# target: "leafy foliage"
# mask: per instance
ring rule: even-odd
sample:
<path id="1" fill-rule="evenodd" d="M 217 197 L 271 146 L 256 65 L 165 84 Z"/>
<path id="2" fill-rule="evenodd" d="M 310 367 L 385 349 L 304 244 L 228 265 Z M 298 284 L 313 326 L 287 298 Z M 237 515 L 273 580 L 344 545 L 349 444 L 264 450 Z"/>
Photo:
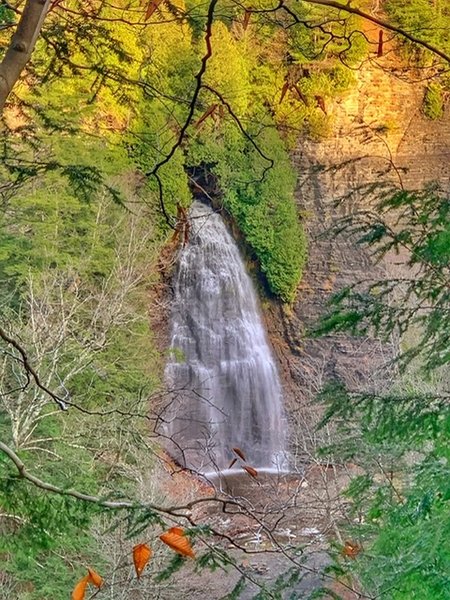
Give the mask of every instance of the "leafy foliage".
<path id="1" fill-rule="evenodd" d="M 427 32 L 427 40 L 443 50 L 450 48 L 450 40 L 448 28 L 450 20 L 450 15 L 446 3 L 441 0 L 437 0 L 433 2 L 426 0 L 386 0 L 385 5 L 386 11 L 393 21 L 403 27 L 408 31 L 415 32 L 421 30 Z M 413 55 L 414 58 L 423 64 L 434 60 L 429 52 L 415 46 L 409 41 L 403 42 L 407 57 Z"/>
<path id="2" fill-rule="evenodd" d="M 444 99 L 442 86 L 438 83 L 431 82 L 426 88 L 423 106 L 423 110 L 425 115 L 430 119 L 434 120 L 438 119 L 442 117 L 444 112 Z"/>
<path id="3" fill-rule="evenodd" d="M 230 124 L 220 131 L 216 132 L 209 130 L 208 138 L 201 142 L 192 151 L 189 160 L 196 164 L 206 162 L 218 177 L 224 193 L 223 201 L 225 206 L 236 220 L 257 258 L 271 290 L 283 300 L 289 302 L 293 300 L 306 258 L 306 240 L 298 219 L 296 208 L 292 196 L 294 177 L 288 158 L 279 138 L 273 129 L 268 129 L 259 135 L 258 142 L 263 149 L 270 154 L 275 162 L 273 167 L 269 168 L 266 160 L 260 156 L 250 144 L 235 131 L 234 126 Z"/>

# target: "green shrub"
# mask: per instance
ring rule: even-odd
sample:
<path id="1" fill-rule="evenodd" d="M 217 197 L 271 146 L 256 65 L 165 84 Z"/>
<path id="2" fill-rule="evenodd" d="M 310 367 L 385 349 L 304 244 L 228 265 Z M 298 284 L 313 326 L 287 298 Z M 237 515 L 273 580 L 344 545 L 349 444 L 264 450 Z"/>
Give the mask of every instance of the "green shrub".
<path id="1" fill-rule="evenodd" d="M 274 127 L 266 127 L 257 139 L 258 147 L 274 161 L 272 167 L 236 129 L 233 124 L 225 124 L 220 132 L 210 129 L 191 146 L 188 161 L 191 165 L 207 164 L 219 180 L 224 196 L 223 203 L 235 219 L 247 242 L 254 252 L 271 291 L 285 302 L 293 302 L 306 259 L 306 238 L 300 222 L 294 199 L 295 175 L 281 137 Z"/>
<path id="2" fill-rule="evenodd" d="M 426 89 L 423 104 L 423 111 L 426 117 L 433 120 L 436 120 L 442 117 L 444 112 L 444 99 L 442 86 L 438 83 L 430 83 Z"/>

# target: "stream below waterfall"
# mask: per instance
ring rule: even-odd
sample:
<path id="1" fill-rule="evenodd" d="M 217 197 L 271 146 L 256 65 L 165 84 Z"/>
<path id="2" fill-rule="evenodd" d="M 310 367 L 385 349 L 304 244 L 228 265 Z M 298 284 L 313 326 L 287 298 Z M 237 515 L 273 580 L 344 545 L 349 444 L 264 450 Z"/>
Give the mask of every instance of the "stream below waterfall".
<path id="1" fill-rule="evenodd" d="M 189 213 L 191 228 L 189 241 L 181 251 L 174 280 L 174 298 L 172 314 L 171 353 L 165 372 L 167 385 L 171 393 L 171 399 L 164 416 L 169 452 L 185 467 L 207 474 L 227 469 L 233 459 L 238 459 L 233 468 L 238 469 L 245 464 L 232 449 L 237 448 L 241 450 L 248 465 L 257 468 L 281 470 L 287 467 L 286 448 L 286 421 L 283 410 L 281 384 L 263 325 L 257 296 L 238 248 L 221 216 L 203 203 L 195 201 Z"/>

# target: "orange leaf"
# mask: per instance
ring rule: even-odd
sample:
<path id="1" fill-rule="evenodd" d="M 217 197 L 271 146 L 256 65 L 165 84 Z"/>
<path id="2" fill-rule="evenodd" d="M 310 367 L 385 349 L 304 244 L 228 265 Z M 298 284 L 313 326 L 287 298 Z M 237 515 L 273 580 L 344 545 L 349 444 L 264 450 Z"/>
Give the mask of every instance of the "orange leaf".
<path id="1" fill-rule="evenodd" d="M 93 584 L 93 585 L 99 589 L 100 589 L 103 584 L 103 578 L 97 573 L 92 569 L 88 568 L 88 582 Z"/>
<path id="2" fill-rule="evenodd" d="M 241 459 L 245 461 L 246 460 L 244 454 L 240 448 L 239 448 L 236 447 L 232 449 L 235 454 L 241 458 Z"/>
<path id="3" fill-rule="evenodd" d="M 281 94 L 280 100 L 279 103 L 281 104 L 289 88 L 289 83 L 287 82 L 285 82 L 282 89 Z"/>
<path id="4" fill-rule="evenodd" d="M 71 598 L 73 600 L 84 600 L 87 587 L 90 578 L 89 574 L 82 579 L 78 582 L 73 590 Z"/>
<path id="5" fill-rule="evenodd" d="M 148 5 L 147 8 L 145 16 L 145 20 L 147 21 L 153 14 L 162 2 L 164 0 L 151 0 Z"/>
<path id="6" fill-rule="evenodd" d="M 182 536 L 185 535 L 184 529 L 180 527 L 176 526 L 171 528 L 168 531 L 171 533 Z"/>
<path id="7" fill-rule="evenodd" d="M 347 557 L 350 558 L 354 559 L 361 552 L 362 548 L 360 544 L 356 542 L 348 541 L 346 541 L 344 546 L 342 550 L 342 554 Z"/>
<path id="8" fill-rule="evenodd" d="M 244 466 L 241 467 L 251 476 L 255 478 L 258 476 L 258 472 L 252 467 L 244 465 Z"/>
<path id="9" fill-rule="evenodd" d="M 181 528 L 175 527 L 160 536 L 161 541 L 168 545 L 171 549 L 184 556 L 195 558 L 195 554 L 189 541 Z"/>
<path id="10" fill-rule="evenodd" d="M 145 543 L 141 543 L 133 547 L 133 560 L 137 577 L 139 579 L 142 572 L 149 561 L 152 555 L 152 551 L 150 547 Z"/>
<path id="11" fill-rule="evenodd" d="M 231 469 L 237 461 L 237 458 L 234 458 L 231 462 L 228 468 L 229 469 Z"/>
<path id="12" fill-rule="evenodd" d="M 383 30 L 380 30 L 379 33 L 379 39 L 377 55 L 378 57 L 382 57 L 383 55 L 383 37 L 384 33 Z"/>

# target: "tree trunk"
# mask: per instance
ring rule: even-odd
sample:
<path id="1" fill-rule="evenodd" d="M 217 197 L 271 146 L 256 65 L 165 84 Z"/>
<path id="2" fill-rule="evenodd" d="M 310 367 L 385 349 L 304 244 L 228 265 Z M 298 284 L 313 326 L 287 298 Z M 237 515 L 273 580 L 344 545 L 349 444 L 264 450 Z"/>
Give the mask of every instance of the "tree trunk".
<path id="1" fill-rule="evenodd" d="M 49 8 L 50 0 L 27 0 L 15 32 L 12 38 L 9 46 L 0 65 L 0 113 L 2 112 L 7 98 L 12 89 L 30 58 L 34 48 L 44 20 Z"/>

